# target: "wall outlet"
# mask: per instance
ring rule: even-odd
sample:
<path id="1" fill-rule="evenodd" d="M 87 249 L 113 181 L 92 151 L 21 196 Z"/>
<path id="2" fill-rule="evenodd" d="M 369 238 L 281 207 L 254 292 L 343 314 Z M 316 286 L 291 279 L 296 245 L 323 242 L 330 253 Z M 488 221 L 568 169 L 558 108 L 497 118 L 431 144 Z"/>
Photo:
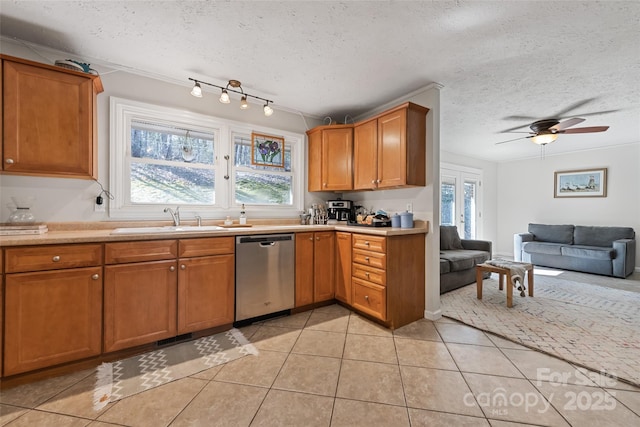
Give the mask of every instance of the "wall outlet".
<path id="1" fill-rule="evenodd" d="M 407 203 L 406 207 L 406 211 L 412 213 L 413 211 L 413 207 L 412 203 Z"/>

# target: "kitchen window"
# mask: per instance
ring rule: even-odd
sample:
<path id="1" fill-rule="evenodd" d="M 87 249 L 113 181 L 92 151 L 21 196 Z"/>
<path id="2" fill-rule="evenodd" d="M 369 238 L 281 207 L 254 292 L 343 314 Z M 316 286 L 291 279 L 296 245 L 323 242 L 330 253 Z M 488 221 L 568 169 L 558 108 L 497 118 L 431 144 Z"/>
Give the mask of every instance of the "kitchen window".
<path id="1" fill-rule="evenodd" d="M 236 217 L 243 203 L 247 211 L 259 216 L 280 217 L 297 215 L 303 206 L 303 180 L 302 135 L 240 123 L 153 105 L 111 97 L 111 123 L 110 192 L 115 196 L 109 205 L 109 216 L 115 218 L 148 219 L 166 219 L 162 208 L 169 206 L 180 206 L 184 219 L 189 219 L 188 215 L 198 215 L 204 218 Z M 256 165 L 251 162 L 251 132 L 276 135 L 284 139 L 284 167 Z"/>

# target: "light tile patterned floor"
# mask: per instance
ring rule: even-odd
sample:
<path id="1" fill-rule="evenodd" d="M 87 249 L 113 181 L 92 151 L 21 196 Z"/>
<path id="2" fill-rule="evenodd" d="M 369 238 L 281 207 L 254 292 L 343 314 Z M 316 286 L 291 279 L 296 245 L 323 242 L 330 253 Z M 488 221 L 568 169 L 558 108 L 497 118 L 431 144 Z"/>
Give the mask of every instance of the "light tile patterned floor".
<path id="1" fill-rule="evenodd" d="M 444 319 L 434 322 L 422 320 L 392 332 L 336 305 L 242 328 L 243 332 L 261 352 L 258 356 L 249 356 L 110 404 L 100 412 L 93 412 L 92 397 L 94 371 L 90 370 L 2 391 L 0 395 L 0 425 L 17 426 L 248 426 L 415 426 L 506 426 L 529 425 L 562 426 L 627 426 L 640 424 L 640 390 L 456 322 Z"/>

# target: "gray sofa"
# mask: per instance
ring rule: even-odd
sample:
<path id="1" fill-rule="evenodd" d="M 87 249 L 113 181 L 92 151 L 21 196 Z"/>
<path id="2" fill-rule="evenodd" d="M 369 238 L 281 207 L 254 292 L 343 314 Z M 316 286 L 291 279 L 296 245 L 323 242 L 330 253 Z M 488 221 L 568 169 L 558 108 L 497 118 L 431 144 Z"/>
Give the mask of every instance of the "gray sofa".
<path id="1" fill-rule="evenodd" d="M 460 239 L 456 226 L 440 226 L 440 293 L 442 294 L 472 283 L 476 282 L 476 271 L 475 266 L 490 259 L 492 255 L 492 241 Z M 491 273 L 486 273 L 483 278 L 488 278 Z"/>
<path id="2" fill-rule="evenodd" d="M 528 233 L 514 234 L 514 259 L 518 261 L 527 262 L 537 265 L 617 277 L 625 278 L 633 272 L 635 267 L 636 242 L 634 228 L 626 227 L 600 227 L 592 226 L 528 224 Z"/>

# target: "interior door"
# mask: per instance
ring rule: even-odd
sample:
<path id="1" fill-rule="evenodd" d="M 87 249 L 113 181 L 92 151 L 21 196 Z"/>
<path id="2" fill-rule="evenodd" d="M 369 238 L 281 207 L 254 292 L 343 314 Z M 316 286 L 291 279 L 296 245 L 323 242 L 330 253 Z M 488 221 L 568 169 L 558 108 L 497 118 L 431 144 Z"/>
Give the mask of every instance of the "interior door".
<path id="1" fill-rule="evenodd" d="M 481 211 L 480 207 L 481 193 L 481 172 L 472 171 L 468 168 L 457 168 L 453 167 L 449 168 L 441 167 L 441 210 L 440 223 L 443 225 L 453 225 L 457 226 L 459 234 L 463 239 L 474 239 L 478 238 L 481 224 Z"/>

